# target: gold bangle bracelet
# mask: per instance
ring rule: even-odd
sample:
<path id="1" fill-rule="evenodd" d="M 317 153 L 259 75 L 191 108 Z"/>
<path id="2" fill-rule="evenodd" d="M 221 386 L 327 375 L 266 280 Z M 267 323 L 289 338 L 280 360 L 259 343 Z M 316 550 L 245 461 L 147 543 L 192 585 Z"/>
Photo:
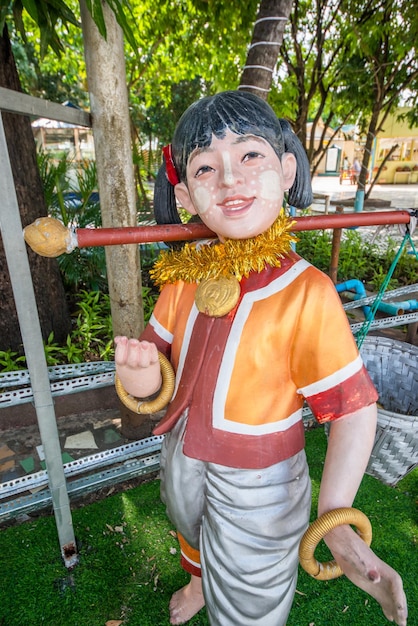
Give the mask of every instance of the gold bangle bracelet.
<path id="1" fill-rule="evenodd" d="M 329 531 L 340 525 L 351 524 L 356 527 L 359 535 L 369 547 L 372 539 L 372 529 L 371 524 L 367 516 L 357 509 L 346 507 L 332 510 L 322 515 L 309 526 L 302 538 L 299 549 L 299 560 L 301 565 L 306 572 L 318 580 L 324 581 L 337 578 L 343 574 L 341 569 L 335 560 L 322 563 L 316 560 L 314 553 L 318 544 Z"/>
<path id="2" fill-rule="evenodd" d="M 159 394 L 155 399 L 145 402 L 129 394 L 123 387 L 117 374 L 115 374 L 115 387 L 118 397 L 125 406 L 132 411 L 139 414 L 146 414 L 155 413 L 163 409 L 170 401 L 174 392 L 175 382 L 175 374 L 170 361 L 159 351 L 158 356 L 161 369 L 162 379 L 162 386 Z"/>

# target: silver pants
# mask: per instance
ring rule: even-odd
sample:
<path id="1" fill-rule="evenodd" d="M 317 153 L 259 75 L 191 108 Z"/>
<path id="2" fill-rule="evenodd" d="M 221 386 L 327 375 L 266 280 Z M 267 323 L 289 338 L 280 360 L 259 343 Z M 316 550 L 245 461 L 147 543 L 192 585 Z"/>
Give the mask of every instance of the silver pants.
<path id="1" fill-rule="evenodd" d="M 161 461 L 162 499 L 166 504 L 169 517 L 191 546 L 200 550 L 203 588 L 209 620 L 212 626 L 284 626 L 290 611 L 296 586 L 299 542 L 308 525 L 311 499 L 310 483 L 304 450 L 289 459 L 264 469 L 250 470 L 237 469 L 189 458 L 182 454 L 183 437 L 187 421 L 186 413 L 164 440 Z"/>

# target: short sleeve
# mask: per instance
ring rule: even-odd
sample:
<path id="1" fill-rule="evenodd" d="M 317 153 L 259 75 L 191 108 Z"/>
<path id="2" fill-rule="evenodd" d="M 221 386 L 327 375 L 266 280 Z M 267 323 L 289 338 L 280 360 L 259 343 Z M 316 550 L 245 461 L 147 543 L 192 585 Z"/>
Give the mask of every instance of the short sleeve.
<path id="1" fill-rule="evenodd" d="M 331 280 L 316 268 L 310 267 L 304 275 L 302 288 L 304 294 L 291 353 L 291 366 L 292 376 L 299 393 L 303 395 L 319 422 L 330 421 L 355 411 L 376 401 L 377 393 L 369 376 L 358 350 L 338 294 Z"/>

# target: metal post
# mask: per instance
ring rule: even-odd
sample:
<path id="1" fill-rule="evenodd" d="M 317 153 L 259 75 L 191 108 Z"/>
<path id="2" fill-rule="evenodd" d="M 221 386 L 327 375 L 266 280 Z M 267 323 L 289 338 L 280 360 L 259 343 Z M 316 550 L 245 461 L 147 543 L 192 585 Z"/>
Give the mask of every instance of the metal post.
<path id="1" fill-rule="evenodd" d="M 364 200 L 365 194 L 364 190 L 357 190 L 356 192 L 354 206 L 354 211 L 356 212 L 360 212 L 363 210 L 364 204 Z"/>
<path id="2" fill-rule="evenodd" d="M 12 285 L 34 398 L 34 402 L 45 456 L 49 484 L 62 556 L 66 566 L 70 568 L 76 564 L 78 559 L 67 489 L 63 468 L 59 438 L 39 320 L 28 258 L 22 231 L 22 227 L 1 113 L 0 111 L 0 228 Z"/>

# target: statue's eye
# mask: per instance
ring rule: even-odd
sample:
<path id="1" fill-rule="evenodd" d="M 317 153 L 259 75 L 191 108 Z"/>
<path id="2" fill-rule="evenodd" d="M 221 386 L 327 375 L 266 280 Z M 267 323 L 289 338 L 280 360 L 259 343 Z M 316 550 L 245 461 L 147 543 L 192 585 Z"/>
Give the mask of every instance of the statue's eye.
<path id="1" fill-rule="evenodd" d="M 194 176 L 197 178 L 206 173 L 212 171 L 214 171 L 213 168 L 207 165 L 205 165 L 200 167 L 199 167 Z"/>
<path id="2" fill-rule="evenodd" d="M 265 156 L 260 153 L 255 151 L 251 151 L 251 152 L 246 153 L 243 158 L 242 161 L 244 163 L 254 159 L 265 158 L 263 157 Z"/>

